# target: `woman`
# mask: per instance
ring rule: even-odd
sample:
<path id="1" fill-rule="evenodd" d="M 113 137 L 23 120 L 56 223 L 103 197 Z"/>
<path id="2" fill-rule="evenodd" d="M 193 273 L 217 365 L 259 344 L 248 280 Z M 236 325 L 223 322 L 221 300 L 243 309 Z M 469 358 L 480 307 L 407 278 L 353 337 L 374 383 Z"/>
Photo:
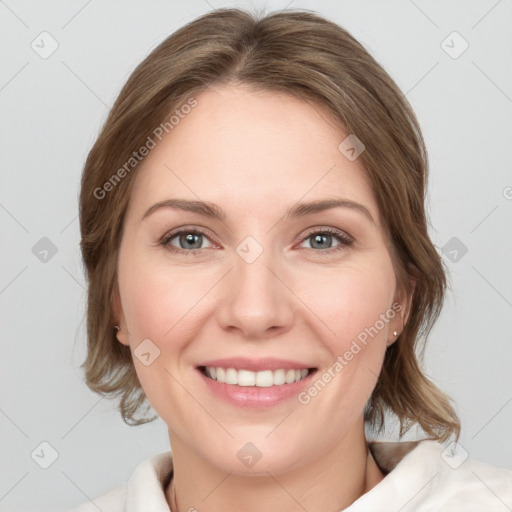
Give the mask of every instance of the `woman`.
<path id="1" fill-rule="evenodd" d="M 88 311 L 88 355 L 84 365 L 88 386 L 100 393 L 120 396 L 120 410 L 126 423 L 143 424 L 149 403 L 167 424 L 172 451 L 144 460 L 128 482 L 76 510 L 190 511 L 269 510 L 346 511 L 379 510 L 498 510 L 512 506 L 512 472 L 453 455 L 439 443 L 458 438 L 460 425 L 449 399 L 422 373 L 415 354 L 441 310 L 446 283 L 442 262 L 428 236 L 424 205 L 428 156 L 413 112 L 394 82 L 353 37 L 333 23 L 306 11 L 285 11 L 258 19 L 240 10 L 216 10 L 188 24 L 160 44 L 131 74 L 85 164 L 80 201 L 82 248 L 89 284 Z M 397 417 L 403 434 L 413 425 L 424 429 L 425 440 L 411 443 L 370 443 L 364 432 L 384 429 L 389 414 Z"/>

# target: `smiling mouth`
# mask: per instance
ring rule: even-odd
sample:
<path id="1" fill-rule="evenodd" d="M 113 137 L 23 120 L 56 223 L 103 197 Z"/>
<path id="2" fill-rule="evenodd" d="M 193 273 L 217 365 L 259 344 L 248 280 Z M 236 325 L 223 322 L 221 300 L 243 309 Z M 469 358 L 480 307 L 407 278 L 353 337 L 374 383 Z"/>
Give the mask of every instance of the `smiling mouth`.
<path id="1" fill-rule="evenodd" d="M 244 387 L 260 387 L 262 388 L 274 386 L 281 386 L 301 381 L 316 371 L 316 368 L 266 370 L 254 372 L 249 370 L 230 368 L 203 366 L 197 367 L 204 376 L 212 380 L 229 385 Z"/>

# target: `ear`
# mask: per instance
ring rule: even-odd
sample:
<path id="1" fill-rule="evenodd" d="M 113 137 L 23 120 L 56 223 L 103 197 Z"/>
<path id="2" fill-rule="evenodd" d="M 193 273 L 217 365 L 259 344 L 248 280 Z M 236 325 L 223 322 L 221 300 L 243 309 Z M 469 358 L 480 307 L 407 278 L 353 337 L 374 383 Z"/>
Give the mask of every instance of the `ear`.
<path id="1" fill-rule="evenodd" d="M 397 313 L 390 322 L 389 335 L 387 346 L 389 346 L 394 343 L 403 331 L 406 324 L 409 318 L 411 309 L 412 299 L 416 285 L 416 279 L 410 276 L 408 290 L 397 290 L 392 307 L 393 310 Z M 394 332 L 398 333 L 395 336 Z"/>
<path id="2" fill-rule="evenodd" d="M 115 325 L 119 327 L 119 329 L 115 329 L 115 334 L 118 341 L 123 344 L 128 346 L 129 345 L 127 328 L 121 301 L 118 284 L 116 281 L 114 288 L 111 301 L 112 305 L 113 314 L 115 321 Z"/>

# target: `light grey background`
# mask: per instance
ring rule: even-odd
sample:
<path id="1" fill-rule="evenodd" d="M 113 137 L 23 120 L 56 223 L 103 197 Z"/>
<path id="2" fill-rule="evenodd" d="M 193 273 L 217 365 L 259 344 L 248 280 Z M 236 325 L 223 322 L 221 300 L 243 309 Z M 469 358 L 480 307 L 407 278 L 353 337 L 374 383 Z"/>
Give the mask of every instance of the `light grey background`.
<path id="1" fill-rule="evenodd" d="M 159 43 L 178 27 L 215 7 L 258 5 L 270 11 L 287 7 L 313 9 L 345 27 L 365 45 L 401 87 L 418 115 L 430 154 L 432 172 L 429 204 L 433 238 L 440 251 L 455 236 L 467 249 L 466 255 L 448 245 L 444 256 L 451 273 L 452 288 L 442 316 L 432 334 L 426 356 L 426 369 L 435 381 L 455 399 L 463 424 L 461 444 L 472 457 L 512 469 L 512 388 L 511 384 L 512 350 L 512 166 L 512 0 L 453 1 L 319 1 L 223 2 L 219 0 L 159 1 L 0 1 L 0 134 L 1 148 L 0 217 L 2 235 L 0 279 L 1 335 L 1 449 L 0 510 L 64 510 L 104 492 L 128 478 L 137 464 L 148 456 L 169 449 L 166 425 L 161 421 L 132 429 L 123 423 L 114 405 L 86 389 L 79 366 L 85 354 L 84 319 L 84 282 L 78 244 L 77 197 L 81 170 L 88 152 L 116 96 L 132 69 Z M 47 469 L 42 469 L 30 455 L 46 440 L 58 453 L 58 459 Z M 45 30 L 58 42 L 58 49 L 45 60 L 31 48 Z M 57 253 L 43 262 L 33 252 L 33 247 L 45 236 L 57 247 Z M 470 45 L 458 58 L 452 58 L 464 42 L 453 31 L 457 31 Z"/>

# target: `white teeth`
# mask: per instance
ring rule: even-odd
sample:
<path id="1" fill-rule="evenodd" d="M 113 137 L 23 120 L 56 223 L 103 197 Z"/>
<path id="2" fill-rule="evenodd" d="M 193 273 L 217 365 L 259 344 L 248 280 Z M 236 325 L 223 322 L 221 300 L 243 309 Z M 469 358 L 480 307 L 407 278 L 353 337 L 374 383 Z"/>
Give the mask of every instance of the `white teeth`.
<path id="1" fill-rule="evenodd" d="M 285 370 L 280 369 L 273 372 L 273 384 L 276 385 L 280 385 L 285 384 L 286 380 L 285 379 Z M 305 370 L 307 375 L 307 370 Z"/>
<path id="2" fill-rule="evenodd" d="M 286 372 L 285 381 L 287 384 L 292 383 L 295 381 L 295 370 L 289 370 Z"/>
<path id="3" fill-rule="evenodd" d="M 241 386 L 255 386 L 256 376 L 257 375 L 253 372 L 245 370 L 239 370 L 238 373 L 238 385 Z"/>
<path id="4" fill-rule="evenodd" d="M 270 369 L 265 371 L 261 371 L 256 373 L 256 386 L 261 387 L 269 387 L 273 385 L 273 373 Z"/>
<path id="5" fill-rule="evenodd" d="M 236 385 L 238 382 L 238 372 L 234 369 L 229 367 L 226 371 L 226 384 Z"/>
<path id="6" fill-rule="evenodd" d="M 275 370 L 267 370 L 256 372 L 243 369 L 237 370 L 233 368 L 211 367 L 206 367 L 206 375 L 213 379 L 221 383 L 225 383 L 229 385 L 247 386 L 266 387 L 277 386 L 285 384 L 290 384 L 301 380 L 309 374 L 309 369 L 296 370 L 292 369 L 288 370 L 281 369 Z"/>

